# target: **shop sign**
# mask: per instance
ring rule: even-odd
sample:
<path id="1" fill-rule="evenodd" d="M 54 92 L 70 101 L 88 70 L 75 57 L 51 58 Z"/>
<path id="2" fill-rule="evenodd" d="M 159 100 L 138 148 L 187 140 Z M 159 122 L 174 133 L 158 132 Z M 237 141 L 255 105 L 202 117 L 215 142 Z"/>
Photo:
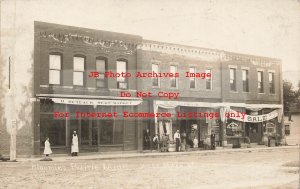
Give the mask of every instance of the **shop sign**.
<path id="1" fill-rule="evenodd" d="M 237 130 L 237 129 L 239 125 L 237 123 L 233 122 L 231 122 L 231 123 L 227 125 L 227 129 Z"/>
<path id="2" fill-rule="evenodd" d="M 89 105 L 98 106 L 96 105 L 105 106 L 131 106 L 138 105 L 143 101 L 139 100 L 131 100 L 133 101 L 127 100 L 105 100 L 87 99 L 75 99 L 57 98 L 52 98 L 52 101 L 56 103 L 64 104 L 79 105 Z"/>
<path id="3" fill-rule="evenodd" d="M 261 115 L 255 115 L 257 116 L 251 115 L 246 115 L 245 114 L 244 119 L 241 117 L 229 117 L 232 119 L 239 121 L 246 122 L 257 123 L 267 121 L 277 117 L 278 115 L 278 111 L 276 110 L 273 111 L 267 114 Z M 231 109 L 230 108 L 230 113 L 233 113 L 237 114 L 237 112 Z"/>

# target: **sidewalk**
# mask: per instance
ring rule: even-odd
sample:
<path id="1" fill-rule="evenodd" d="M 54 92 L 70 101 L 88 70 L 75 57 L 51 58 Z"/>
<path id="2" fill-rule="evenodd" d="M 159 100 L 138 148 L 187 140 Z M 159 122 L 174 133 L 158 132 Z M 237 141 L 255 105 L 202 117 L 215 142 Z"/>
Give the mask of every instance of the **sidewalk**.
<path id="1" fill-rule="evenodd" d="M 105 153 L 98 153 L 80 154 L 80 155 L 76 157 L 72 157 L 68 155 L 63 154 L 61 155 L 54 155 L 50 157 L 55 161 L 62 161 L 83 160 L 98 160 L 119 159 L 128 158 L 149 157 L 166 156 L 191 155 L 199 154 L 200 155 L 208 154 L 221 153 L 243 152 L 259 152 L 264 151 L 281 150 L 285 150 L 292 149 L 299 150 L 299 146 L 280 146 L 278 147 L 271 147 L 249 148 L 237 148 L 233 149 L 223 148 L 219 148 L 215 150 L 202 150 L 198 151 L 176 152 L 161 152 L 153 151 L 143 152 L 139 153 L 135 151 L 133 152 L 127 152 Z M 26 158 L 17 158 L 18 163 L 19 162 L 38 161 L 44 157 L 45 156 L 40 156 L 42 157 Z"/>

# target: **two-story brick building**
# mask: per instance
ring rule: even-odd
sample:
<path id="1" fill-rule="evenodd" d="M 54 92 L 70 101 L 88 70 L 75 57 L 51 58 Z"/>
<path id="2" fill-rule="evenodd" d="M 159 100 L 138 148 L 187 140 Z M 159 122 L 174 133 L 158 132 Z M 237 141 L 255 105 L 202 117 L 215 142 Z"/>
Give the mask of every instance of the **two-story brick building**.
<path id="1" fill-rule="evenodd" d="M 275 59 L 241 54 L 209 49 L 200 48 L 174 44 L 144 40 L 138 52 L 138 62 L 144 62 L 138 65 L 138 70 L 146 70 L 156 72 L 171 72 L 175 70 L 181 76 L 177 78 L 168 78 L 154 79 L 150 78 L 138 81 L 139 89 L 145 91 L 151 91 L 155 94 L 159 91 L 177 91 L 181 96 L 175 100 L 163 100 L 157 96 L 151 99 L 142 99 L 148 103 L 148 111 L 167 111 L 172 112 L 175 116 L 171 119 L 156 119 L 151 122 L 148 127 L 154 133 L 164 133 L 162 127 L 167 127 L 171 124 L 171 129 L 170 138 L 176 130 L 179 130 L 187 136 L 187 140 L 192 146 L 192 141 L 195 136 L 201 143 L 206 140 L 213 131 L 216 135 L 217 145 L 225 145 L 234 142 L 236 138 L 244 138 L 248 137 L 251 143 L 263 143 L 267 136 L 272 135 L 281 134 L 282 100 L 281 66 L 280 61 Z M 209 117 L 179 117 L 177 116 L 187 112 L 210 113 Z M 211 73 L 211 78 L 196 78 L 186 77 L 186 72 L 193 73 Z M 245 114 L 243 119 L 239 118 L 238 112 Z M 226 119 L 229 112 L 234 114 Z M 240 142 L 247 142 L 247 139 Z M 218 113 L 219 117 L 215 117 Z M 214 118 L 210 117 L 214 114 Z"/>

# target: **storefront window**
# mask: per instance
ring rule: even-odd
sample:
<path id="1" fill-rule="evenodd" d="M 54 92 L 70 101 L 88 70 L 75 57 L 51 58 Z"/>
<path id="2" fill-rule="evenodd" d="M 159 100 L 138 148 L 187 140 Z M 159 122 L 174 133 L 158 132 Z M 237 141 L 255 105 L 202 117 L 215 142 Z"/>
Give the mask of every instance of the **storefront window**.
<path id="1" fill-rule="evenodd" d="M 98 123 L 97 122 L 99 121 L 95 120 L 92 120 L 92 145 L 98 145 Z"/>
<path id="2" fill-rule="evenodd" d="M 81 144 L 84 145 L 89 145 L 89 120 L 87 119 L 82 119 L 81 122 Z"/>
<path id="3" fill-rule="evenodd" d="M 41 114 L 40 121 L 40 138 L 41 146 L 44 146 L 45 138 L 48 137 L 49 137 L 49 139 L 51 146 L 62 146 L 66 145 L 66 140 L 65 123 L 65 119 L 54 119 L 52 114 Z"/>
<path id="4" fill-rule="evenodd" d="M 103 144 L 106 145 L 113 144 L 113 120 L 101 120 L 100 122 L 99 120 L 100 126 L 100 144 L 103 145 Z"/>
<path id="5" fill-rule="evenodd" d="M 229 119 L 227 122 L 226 129 L 226 135 L 229 136 L 242 136 L 242 124 L 240 122 L 232 120 L 233 119 Z"/>

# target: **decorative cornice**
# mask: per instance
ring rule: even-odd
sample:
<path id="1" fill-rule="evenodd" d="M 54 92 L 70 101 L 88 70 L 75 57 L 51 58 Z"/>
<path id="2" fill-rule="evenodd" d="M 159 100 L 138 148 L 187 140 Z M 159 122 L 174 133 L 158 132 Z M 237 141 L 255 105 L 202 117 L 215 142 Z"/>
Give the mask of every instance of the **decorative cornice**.
<path id="1" fill-rule="evenodd" d="M 53 41 L 57 43 L 61 46 L 63 46 L 66 44 L 70 44 L 75 42 L 79 42 L 84 44 L 86 45 L 90 45 L 98 48 L 107 49 L 116 49 L 121 50 L 126 52 L 126 54 L 133 54 L 136 49 L 137 45 L 138 44 L 132 43 L 130 43 L 119 40 L 112 40 L 96 39 L 92 37 L 83 35 L 81 35 L 74 33 L 63 34 L 59 33 L 54 33 L 40 32 L 39 35 L 42 38 Z"/>
<path id="2" fill-rule="evenodd" d="M 188 46 L 177 44 L 166 43 L 148 40 L 145 40 L 136 48 L 147 51 L 151 51 L 169 54 L 173 54 L 185 56 L 192 58 L 195 58 L 207 61 L 218 61 L 225 62 L 230 61 L 249 62 L 255 65 L 256 66 L 269 67 L 273 65 L 271 64 L 280 64 L 282 60 L 273 58 L 258 56 L 243 54 L 229 52 L 225 51 L 196 47 Z"/>
<path id="3" fill-rule="evenodd" d="M 222 52 L 220 51 L 207 49 L 195 47 L 191 47 L 177 44 L 172 44 L 159 42 L 147 40 L 144 40 L 137 48 L 142 50 L 160 52 L 160 53 L 173 54 L 179 55 L 186 56 L 193 58 L 201 59 L 207 61 L 216 61 L 220 60 L 220 57 L 222 57 Z"/>

